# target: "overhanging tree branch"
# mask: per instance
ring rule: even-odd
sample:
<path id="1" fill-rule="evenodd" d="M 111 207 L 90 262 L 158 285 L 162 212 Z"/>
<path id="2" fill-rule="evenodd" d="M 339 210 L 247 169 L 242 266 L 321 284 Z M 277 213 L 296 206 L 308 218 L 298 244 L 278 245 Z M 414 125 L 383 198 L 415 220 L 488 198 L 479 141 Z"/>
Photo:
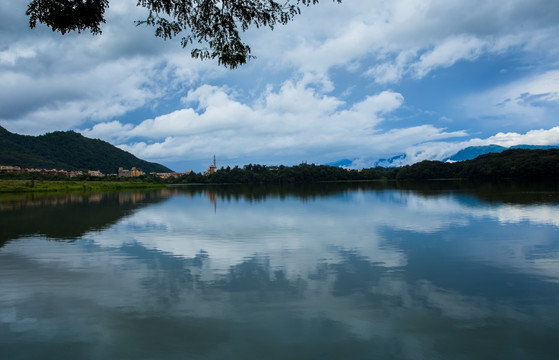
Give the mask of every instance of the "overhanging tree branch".
<path id="1" fill-rule="evenodd" d="M 183 48 L 195 43 L 208 45 L 207 47 L 191 49 L 191 57 L 202 59 L 217 59 L 219 64 L 232 69 L 243 64 L 252 57 L 250 47 L 241 40 L 240 31 L 244 32 L 252 26 L 257 28 L 268 27 L 273 30 L 276 24 L 286 24 L 300 13 L 300 6 L 307 6 L 318 3 L 318 0 L 288 0 L 283 3 L 272 0 L 138 0 L 136 5 L 148 9 L 148 14 L 145 20 L 135 21 L 136 25 L 155 26 L 155 35 L 164 39 L 171 39 L 183 32 L 189 32 L 180 40 Z M 101 34 L 100 24 L 105 23 L 104 13 L 109 6 L 109 0 L 33 0 L 28 5 L 26 13 L 29 17 L 30 28 L 34 28 L 38 21 L 63 34 L 73 31 L 81 32 L 88 29 L 94 34 Z M 342 0 L 332 0 L 339 3 Z"/>

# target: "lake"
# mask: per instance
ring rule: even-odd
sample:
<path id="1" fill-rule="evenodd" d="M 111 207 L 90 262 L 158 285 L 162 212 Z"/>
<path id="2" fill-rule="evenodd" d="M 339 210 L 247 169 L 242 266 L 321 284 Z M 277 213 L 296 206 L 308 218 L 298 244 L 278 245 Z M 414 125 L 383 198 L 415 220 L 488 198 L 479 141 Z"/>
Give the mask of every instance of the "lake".
<path id="1" fill-rule="evenodd" d="M 96 194 L 24 195 L 0 198 L 0 359 L 558 359 L 559 350 L 559 186 L 502 183 L 472 185 L 454 182 L 434 182 L 407 186 L 392 184 L 325 184 L 302 187 L 184 186 L 155 191 Z"/>

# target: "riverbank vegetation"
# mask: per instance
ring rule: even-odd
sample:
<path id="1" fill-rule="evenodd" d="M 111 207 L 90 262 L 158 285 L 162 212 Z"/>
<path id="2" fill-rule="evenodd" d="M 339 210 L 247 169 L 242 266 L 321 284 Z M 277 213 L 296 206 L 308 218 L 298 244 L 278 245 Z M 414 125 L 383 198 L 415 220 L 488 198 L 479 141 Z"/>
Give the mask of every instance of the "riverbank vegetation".
<path id="1" fill-rule="evenodd" d="M 155 188 L 160 188 L 165 187 L 165 185 L 146 182 L 125 182 L 103 181 L 85 181 L 63 180 L 40 180 L 30 179 L 26 180 L 6 179 L 0 180 L 0 193 L 42 192 L 97 192 Z"/>
<path id="2" fill-rule="evenodd" d="M 412 165 L 395 168 L 375 168 L 355 170 L 323 165 L 308 164 L 304 163 L 294 166 L 270 166 L 249 164 L 242 167 L 222 167 L 214 173 L 207 176 L 200 173 L 192 173 L 166 178 L 144 176 L 128 178 L 114 176 L 96 177 L 86 175 L 74 178 L 37 174 L 20 174 L 0 173 L 0 192 L 77 191 L 100 191 L 160 187 L 175 184 L 309 184 L 319 182 L 354 181 L 408 181 L 442 179 L 489 180 L 501 180 L 510 179 L 559 181 L 559 149 L 535 150 L 514 149 L 501 152 L 482 155 L 472 160 L 452 163 L 437 161 L 423 161 Z"/>
<path id="3" fill-rule="evenodd" d="M 242 168 L 222 168 L 206 177 L 195 173 L 166 180 L 171 183 L 205 183 L 216 184 L 231 183 L 254 184 L 268 183 L 277 184 L 294 184 L 333 181 L 403 181 L 445 179 L 488 180 L 520 179 L 525 180 L 559 180 L 559 149 L 539 150 L 513 149 L 501 152 L 482 155 L 472 160 L 457 162 L 424 161 L 411 165 L 395 168 L 384 168 L 380 167 L 367 169 L 353 170 L 323 165 L 305 164 L 290 167 L 282 166 L 247 165 Z"/>

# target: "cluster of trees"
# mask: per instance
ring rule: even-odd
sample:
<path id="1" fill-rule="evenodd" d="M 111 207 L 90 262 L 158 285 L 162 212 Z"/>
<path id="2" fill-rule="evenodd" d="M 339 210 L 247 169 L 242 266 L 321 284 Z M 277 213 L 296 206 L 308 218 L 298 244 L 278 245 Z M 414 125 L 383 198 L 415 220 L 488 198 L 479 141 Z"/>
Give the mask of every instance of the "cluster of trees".
<path id="1" fill-rule="evenodd" d="M 358 171 L 323 165 L 318 165 L 302 163 L 303 164 L 289 167 L 285 166 L 271 167 L 250 164 L 243 167 L 242 169 L 238 167 L 230 168 L 231 167 L 223 168 L 208 177 L 208 181 L 218 183 L 230 182 L 235 183 L 308 183 L 322 181 L 348 181 L 371 180 L 378 180 L 383 178 L 383 171 L 372 169 Z"/>
<path id="2" fill-rule="evenodd" d="M 305 163 L 295 166 L 269 166 L 254 164 L 245 165 L 241 168 L 237 166 L 233 168 L 229 167 L 219 169 L 214 173 L 207 176 L 197 173 L 186 174 L 177 178 L 159 179 L 153 179 L 150 181 L 163 182 L 171 184 L 176 183 L 230 184 L 297 184 L 310 183 L 324 181 L 356 181 L 377 180 L 394 178 L 395 170 L 391 169 L 378 168 L 374 169 L 351 170 L 324 165 L 306 164 Z"/>
<path id="3" fill-rule="evenodd" d="M 206 176 L 195 173 L 165 180 L 158 180 L 170 183 L 197 183 L 220 184 L 228 183 L 247 184 L 298 184 L 325 181 L 334 181 L 409 180 L 453 179 L 488 180 L 517 179 L 559 179 L 559 149 L 539 150 L 512 149 L 499 153 L 493 153 L 480 156 L 472 160 L 452 163 L 437 161 L 423 161 L 412 165 L 395 168 L 375 168 L 356 170 L 352 170 L 323 165 L 305 164 L 290 167 L 282 166 L 247 165 L 242 168 L 236 167 L 221 168 L 216 173 Z"/>

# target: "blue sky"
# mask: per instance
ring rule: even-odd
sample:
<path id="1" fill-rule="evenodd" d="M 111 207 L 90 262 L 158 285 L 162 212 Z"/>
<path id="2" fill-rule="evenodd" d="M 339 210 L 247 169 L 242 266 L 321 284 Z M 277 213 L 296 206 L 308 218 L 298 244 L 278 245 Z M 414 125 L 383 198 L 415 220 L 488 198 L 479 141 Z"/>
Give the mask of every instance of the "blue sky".
<path id="1" fill-rule="evenodd" d="M 428 159 L 442 159 L 468 146 L 495 144 L 506 146 L 521 144 L 559 145 L 559 3 L 555 0 L 439 0 L 423 1 L 401 0 L 347 0 L 339 5 L 326 0 L 308 8 L 290 24 L 269 29 L 250 30 L 243 35 L 257 58 L 234 71 L 220 67 L 214 62 L 191 59 L 188 50 L 182 49 L 177 41 L 164 41 L 154 37 L 152 28 L 136 27 L 133 22 L 146 16 L 145 9 L 136 7 L 136 1 L 112 1 L 100 37 L 85 33 L 62 36 L 41 25 L 31 31 L 25 13 L 26 1 L 0 0 L 0 125 L 12 132 L 33 135 L 59 130 L 75 130 L 89 137 L 103 139 L 144 159 L 159 162 L 177 171 L 204 170 L 216 154 L 219 166 L 252 164 L 291 165 L 303 162 L 322 164 L 350 158 L 353 168 L 371 167 L 375 160 L 405 153 L 407 163 Z"/>

